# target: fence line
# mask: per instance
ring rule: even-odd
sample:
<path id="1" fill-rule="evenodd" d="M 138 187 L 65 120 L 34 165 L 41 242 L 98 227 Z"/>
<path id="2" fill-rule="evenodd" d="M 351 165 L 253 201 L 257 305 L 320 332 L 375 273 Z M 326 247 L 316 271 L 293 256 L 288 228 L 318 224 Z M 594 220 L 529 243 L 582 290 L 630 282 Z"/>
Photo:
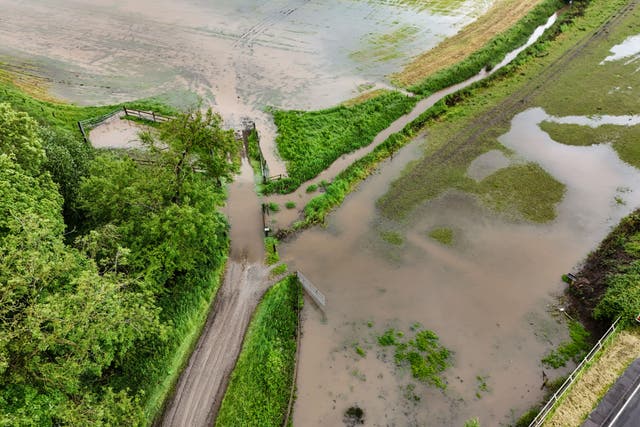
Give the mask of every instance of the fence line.
<path id="1" fill-rule="evenodd" d="M 130 116 L 159 123 L 165 122 L 170 120 L 173 118 L 157 114 L 153 111 L 146 111 L 128 108 L 126 106 L 122 106 L 106 114 L 99 116 L 83 120 L 77 122 L 84 141 L 88 143 L 88 136 L 87 132 L 98 126 L 119 113 L 124 112 L 125 116 Z"/>
<path id="2" fill-rule="evenodd" d="M 620 317 L 616 320 L 599 340 L 591 350 L 552 396 L 542 409 L 530 424 L 529 427 L 538 427 L 542 425 L 555 405 L 578 377 L 585 365 L 591 361 L 607 340 L 616 330 Z"/>

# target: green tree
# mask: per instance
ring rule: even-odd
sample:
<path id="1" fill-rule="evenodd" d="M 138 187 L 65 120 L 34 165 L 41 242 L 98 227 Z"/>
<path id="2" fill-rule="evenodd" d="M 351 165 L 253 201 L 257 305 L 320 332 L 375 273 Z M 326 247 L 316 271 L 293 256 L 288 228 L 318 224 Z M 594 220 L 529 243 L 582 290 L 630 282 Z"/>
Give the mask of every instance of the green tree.
<path id="1" fill-rule="evenodd" d="M 236 141 L 232 130 L 222 130 L 222 118 L 209 108 L 204 114 L 200 111 L 189 113 L 180 114 L 172 120 L 163 124 L 157 137 L 152 132 L 143 133 L 142 139 L 152 152 L 159 156 L 161 160 L 173 173 L 173 201 L 179 202 L 182 196 L 183 184 L 189 174 L 195 172 L 201 172 L 213 179 L 220 185 L 225 180 L 230 180 L 239 169 L 239 143 Z"/>
<path id="2" fill-rule="evenodd" d="M 40 139 L 38 135 L 38 124 L 25 113 L 14 111 L 8 103 L 0 103 L 0 151 L 12 158 L 27 172 L 32 175 L 40 173 L 42 164 L 45 162 L 45 153 L 42 147 Z"/>

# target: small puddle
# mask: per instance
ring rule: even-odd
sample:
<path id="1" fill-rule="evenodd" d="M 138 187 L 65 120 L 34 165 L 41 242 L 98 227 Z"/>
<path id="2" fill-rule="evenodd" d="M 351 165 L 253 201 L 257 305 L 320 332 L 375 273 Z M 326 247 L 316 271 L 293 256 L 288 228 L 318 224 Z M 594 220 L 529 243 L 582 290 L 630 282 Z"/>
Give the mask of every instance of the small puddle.
<path id="1" fill-rule="evenodd" d="M 630 36 L 621 43 L 611 48 L 610 51 L 613 55 L 608 56 L 600 63 L 601 65 L 608 61 L 615 61 L 625 59 L 627 64 L 640 60 L 640 34 L 636 35 Z M 640 70 L 639 66 L 638 70 Z"/>
<path id="2" fill-rule="evenodd" d="M 506 157 L 502 151 L 498 150 L 491 150 L 475 158 L 469 166 L 466 175 L 478 182 L 491 175 L 501 169 L 507 167 L 511 164 L 511 160 Z"/>
<path id="3" fill-rule="evenodd" d="M 117 114 L 90 131 L 88 136 L 91 143 L 94 148 L 103 149 L 142 149 L 143 145 L 139 137 L 139 133 L 151 129 L 141 124 L 128 120 L 121 119 L 122 114 Z"/>

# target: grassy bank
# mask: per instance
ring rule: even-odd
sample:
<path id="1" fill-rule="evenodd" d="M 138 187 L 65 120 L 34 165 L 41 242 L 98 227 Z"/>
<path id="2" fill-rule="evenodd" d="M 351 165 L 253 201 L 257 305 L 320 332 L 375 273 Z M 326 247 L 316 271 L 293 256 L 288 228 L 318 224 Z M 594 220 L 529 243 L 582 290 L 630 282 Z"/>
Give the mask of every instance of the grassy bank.
<path id="1" fill-rule="evenodd" d="M 215 426 L 281 426 L 285 417 L 293 381 L 295 362 L 298 319 L 298 311 L 302 303 L 301 287 L 293 275 L 277 284 L 266 293 L 255 313 L 245 337 L 243 347 L 233 372 L 216 421 Z"/>
<path id="2" fill-rule="evenodd" d="M 410 111 L 418 100 L 396 92 L 389 92 L 353 105 L 342 105 L 321 111 L 273 111 L 274 119 L 278 128 L 277 145 L 279 154 L 287 164 L 288 178 L 268 183 L 264 187 L 264 193 L 288 193 L 293 191 L 306 181 L 313 178 L 328 167 L 339 157 L 371 143 L 376 135 L 391 124 L 395 119 Z"/>
<path id="3" fill-rule="evenodd" d="M 101 106 L 78 106 L 70 104 L 50 101 L 44 101 L 31 96 L 12 84 L 10 76 L 5 72 L 0 70 L 0 102 L 8 102 L 18 111 L 26 112 L 39 123 L 54 128 L 68 131 L 79 134 L 77 122 L 110 113 L 120 107 L 124 104 L 117 104 Z M 152 110 L 164 115 L 175 115 L 176 110 L 153 99 L 145 99 L 125 103 L 129 107 L 142 110 Z"/>
<path id="4" fill-rule="evenodd" d="M 560 0 L 544 0 L 508 29 L 502 33 L 496 36 L 481 48 L 453 66 L 439 71 L 407 87 L 410 91 L 420 95 L 425 96 L 468 79 L 479 73 L 483 69 L 491 69 L 501 61 L 508 53 L 525 44 L 528 39 L 535 29 L 546 22 L 550 16 L 565 4 Z M 398 83 L 416 81 L 415 77 L 410 79 L 405 75 L 397 75 Z"/>

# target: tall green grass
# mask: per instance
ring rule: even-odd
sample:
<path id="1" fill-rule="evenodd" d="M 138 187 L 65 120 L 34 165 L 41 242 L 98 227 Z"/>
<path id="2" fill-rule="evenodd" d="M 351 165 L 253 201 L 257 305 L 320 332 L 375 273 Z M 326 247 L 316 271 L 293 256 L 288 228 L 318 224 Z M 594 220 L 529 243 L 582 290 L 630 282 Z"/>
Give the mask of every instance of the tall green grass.
<path id="1" fill-rule="evenodd" d="M 390 92 L 351 106 L 342 105 L 328 109 L 317 111 L 273 111 L 274 119 L 278 128 L 277 145 L 280 156 L 287 162 L 287 170 L 289 177 L 281 180 L 269 182 L 264 188 L 265 193 L 288 193 L 293 191 L 306 181 L 313 178 L 328 167 L 342 155 L 356 150 L 371 143 L 377 134 L 386 128 L 400 116 L 409 112 L 418 100 L 413 97 L 409 97 L 398 92 Z"/>
<path id="2" fill-rule="evenodd" d="M 283 424 L 287 409 L 294 378 L 298 320 L 298 312 L 302 302 L 301 288 L 295 276 L 290 276 L 277 284 L 267 292 L 258 307 L 251 322 L 236 366 L 231 375 L 230 381 L 215 423 L 216 427 L 257 426 L 266 427 L 270 426 L 278 427 Z"/>

